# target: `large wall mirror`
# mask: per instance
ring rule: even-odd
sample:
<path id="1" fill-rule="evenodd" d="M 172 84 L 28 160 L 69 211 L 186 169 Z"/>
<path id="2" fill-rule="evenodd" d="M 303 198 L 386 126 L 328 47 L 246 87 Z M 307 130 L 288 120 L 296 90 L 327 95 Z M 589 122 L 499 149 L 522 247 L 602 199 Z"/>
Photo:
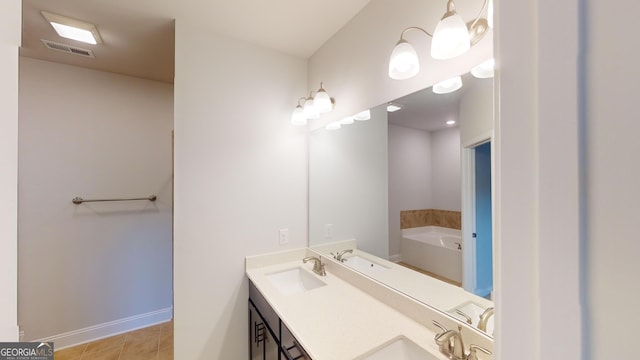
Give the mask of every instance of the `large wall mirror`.
<path id="1" fill-rule="evenodd" d="M 370 119 L 342 125 L 339 129 L 317 129 L 310 133 L 309 168 L 309 246 L 333 259 L 339 251 L 355 248 L 355 252 L 344 252 L 343 259 L 348 264 L 351 257 L 355 269 L 492 336 L 493 332 L 492 265 L 491 141 L 493 130 L 493 79 L 477 79 L 465 73 L 461 90 L 446 94 L 435 94 L 430 87 L 401 98 L 391 100 L 372 109 Z"/>

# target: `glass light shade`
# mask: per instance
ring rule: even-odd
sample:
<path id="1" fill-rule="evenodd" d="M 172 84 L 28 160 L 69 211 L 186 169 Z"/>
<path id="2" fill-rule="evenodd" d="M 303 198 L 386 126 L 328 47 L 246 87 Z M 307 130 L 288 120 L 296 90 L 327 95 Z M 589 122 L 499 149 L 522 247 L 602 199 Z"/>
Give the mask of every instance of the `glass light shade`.
<path id="1" fill-rule="evenodd" d="M 354 117 L 355 120 L 362 121 L 370 120 L 371 118 L 371 114 L 369 109 L 358 113 Z"/>
<path id="2" fill-rule="evenodd" d="M 334 122 L 329 124 L 324 127 L 328 130 L 337 130 L 341 128 L 341 126 L 340 122 Z"/>
<path id="3" fill-rule="evenodd" d="M 450 79 L 441 82 L 434 85 L 432 89 L 435 94 L 444 94 L 454 92 L 462 87 L 462 80 L 460 76 L 457 76 Z"/>
<path id="4" fill-rule="evenodd" d="M 320 114 L 329 112 L 332 110 L 332 106 L 331 99 L 324 89 L 321 88 L 316 94 L 313 100 L 315 108 L 317 109 Z"/>
<path id="5" fill-rule="evenodd" d="M 349 125 L 354 123 L 354 117 L 350 117 L 352 116 L 344 118 L 340 122 L 340 124 L 345 125 Z"/>
<path id="6" fill-rule="evenodd" d="M 402 80 L 410 78 L 416 75 L 420 70 L 418 55 L 412 45 L 407 42 L 403 39 L 400 39 L 394 48 L 391 55 L 389 63 L 389 77 L 396 80 Z"/>
<path id="7" fill-rule="evenodd" d="M 469 32 L 465 23 L 461 16 L 454 12 L 451 12 L 438 23 L 434 32 L 431 47 L 431 56 L 435 59 L 445 60 L 453 58 L 462 54 L 470 49 L 470 43 Z"/>
<path id="8" fill-rule="evenodd" d="M 490 78 L 494 76 L 495 59 L 492 58 L 472 68 L 471 73 L 474 77 L 483 79 L 484 78 Z"/>
<path id="9" fill-rule="evenodd" d="M 310 98 L 307 98 L 304 104 L 303 111 L 304 114 L 307 119 L 317 119 L 321 116 L 318 110 L 315 106 L 313 98 L 309 97 Z"/>
<path id="10" fill-rule="evenodd" d="M 292 114 L 291 120 L 291 124 L 294 125 L 299 126 L 303 126 L 307 124 L 307 119 L 304 113 L 302 106 L 298 105 L 294 110 Z"/>

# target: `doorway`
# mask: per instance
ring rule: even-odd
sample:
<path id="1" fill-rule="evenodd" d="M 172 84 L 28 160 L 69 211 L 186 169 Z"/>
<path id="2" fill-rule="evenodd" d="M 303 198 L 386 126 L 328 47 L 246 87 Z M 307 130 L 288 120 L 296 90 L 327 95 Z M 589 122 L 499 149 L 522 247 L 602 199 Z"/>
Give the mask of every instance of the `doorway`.
<path id="1" fill-rule="evenodd" d="M 481 297 L 490 298 L 493 290 L 493 251 L 492 202 L 491 141 L 485 141 L 464 149 L 463 158 L 465 169 L 463 179 L 463 206 L 465 215 L 463 219 L 464 265 L 463 288 Z"/>

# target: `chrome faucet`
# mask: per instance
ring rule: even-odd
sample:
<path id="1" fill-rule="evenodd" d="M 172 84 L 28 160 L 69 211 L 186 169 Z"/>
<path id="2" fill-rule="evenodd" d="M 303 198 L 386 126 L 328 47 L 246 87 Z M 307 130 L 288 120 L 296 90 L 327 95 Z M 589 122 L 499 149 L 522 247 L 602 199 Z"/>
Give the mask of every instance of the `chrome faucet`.
<path id="1" fill-rule="evenodd" d="M 480 319 L 477 326 L 479 330 L 486 332 L 488 330 L 486 329 L 489 318 L 494 315 L 494 307 L 489 307 L 480 315 Z"/>
<path id="2" fill-rule="evenodd" d="M 321 259 L 316 257 L 311 256 L 303 259 L 303 263 L 307 263 L 309 261 L 314 261 L 313 273 L 314 272 L 321 276 L 326 276 L 326 272 L 324 266 L 324 265 L 321 261 Z"/>
<path id="3" fill-rule="evenodd" d="M 462 327 L 458 325 L 458 331 L 452 330 L 448 330 L 436 321 L 433 321 L 434 325 L 438 326 L 443 331 L 434 335 L 434 339 L 439 348 L 441 353 L 453 360 L 466 360 L 467 358 L 461 332 Z"/>
<path id="4" fill-rule="evenodd" d="M 353 251 L 352 249 L 348 249 L 335 253 L 337 254 L 331 253 L 331 254 L 335 260 L 342 262 L 346 261 L 343 258 L 343 256 L 347 253 L 353 253 Z"/>

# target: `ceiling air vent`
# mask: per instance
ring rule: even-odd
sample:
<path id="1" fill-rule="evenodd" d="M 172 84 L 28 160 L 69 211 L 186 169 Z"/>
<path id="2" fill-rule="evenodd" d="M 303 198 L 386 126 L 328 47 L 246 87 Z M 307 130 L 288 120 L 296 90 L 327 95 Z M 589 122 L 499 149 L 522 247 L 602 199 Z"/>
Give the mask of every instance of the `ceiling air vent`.
<path id="1" fill-rule="evenodd" d="M 41 40 L 48 49 L 53 50 L 64 52 L 90 58 L 96 58 L 91 50 L 84 49 L 63 44 L 47 40 L 41 39 Z"/>

